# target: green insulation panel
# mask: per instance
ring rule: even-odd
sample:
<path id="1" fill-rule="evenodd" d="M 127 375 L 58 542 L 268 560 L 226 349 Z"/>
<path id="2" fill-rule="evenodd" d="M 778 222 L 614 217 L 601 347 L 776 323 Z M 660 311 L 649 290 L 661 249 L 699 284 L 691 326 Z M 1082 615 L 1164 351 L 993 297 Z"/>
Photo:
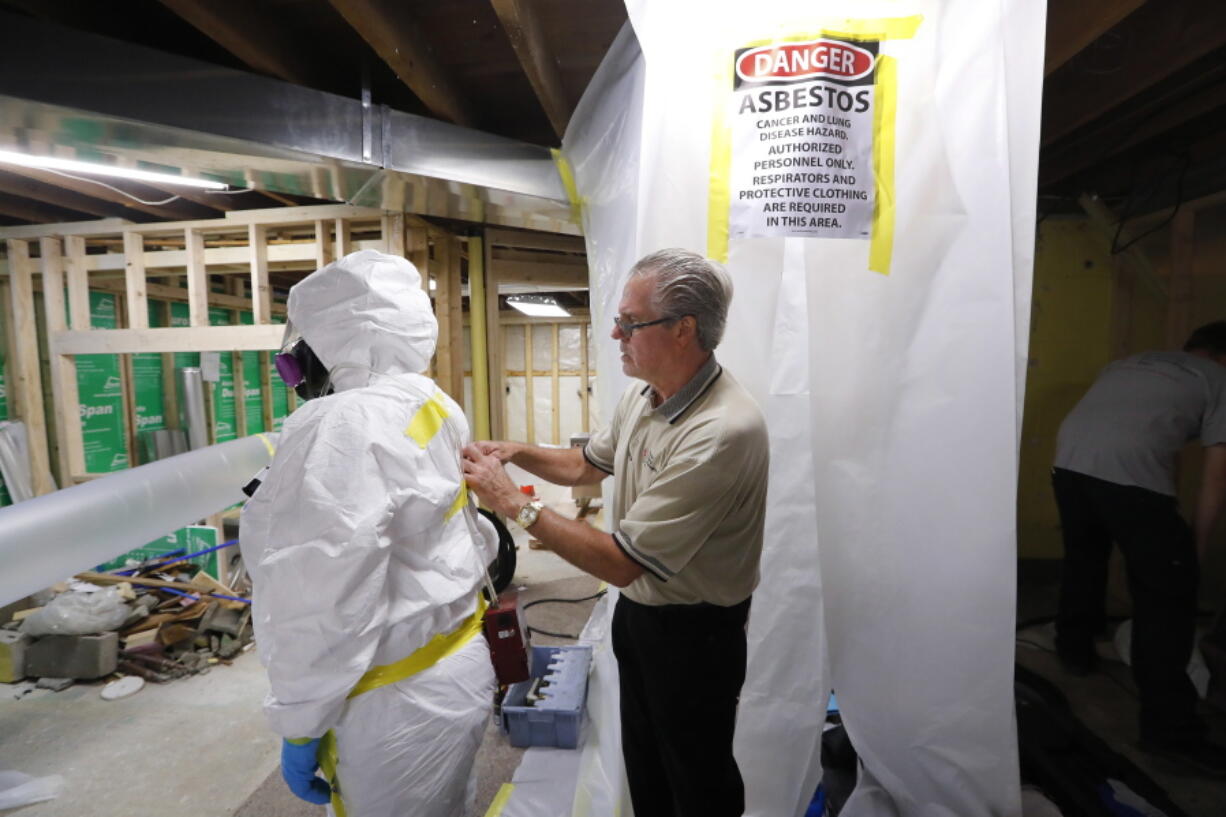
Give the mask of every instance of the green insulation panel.
<path id="1" fill-rule="evenodd" d="M 147 544 L 132 550 L 120 557 L 98 566 L 100 572 L 123 569 L 150 560 L 156 560 L 181 551 L 188 555 L 210 549 L 220 543 L 218 529 L 211 526 L 187 526 Z M 214 578 L 218 578 L 218 551 L 188 559 Z"/>
<path id="2" fill-rule="evenodd" d="M 130 466 L 123 420 L 123 402 L 119 357 L 115 355 L 77 355 L 76 360 L 81 422 L 86 472 L 91 473 L 103 473 L 121 470 Z M 117 297 L 112 293 L 90 292 L 90 322 L 93 329 L 117 329 Z"/>
<path id="3" fill-rule="evenodd" d="M 289 413 L 288 388 L 277 372 L 274 365 L 270 363 L 270 375 L 272 379 L 272 399 L 273 431 L 280 431 Z"/>
<path id="4" fill-rule="evenodd" d="M 246 429 L 248 434 L 265 432 L 263 404 L 262 373 L 260 363 L 260 353 L 256 351 L 243 351 L 241 355 L 243 382 L 243 404 L 246 421 Z M 253 325 L 255 320 L 251 311 L 244 311 L 239 314 L 241 325 Z"/>
<path id="5" fill-rule="evenodd" d="M 214 385 L 213 396 L 214 444 L 237 439 L 237 415 L 233 361 L 233 355 L 228 352 L 220 352 L 219 381 Z M 232 314 L 230 310 L 217 307 L 210 307 L 208 313 L 210 326 L 227 326 L 232 324 Z"/>
<path id="6" fill-rule="evenodd" d="M 190 313 L 188 304 L 181 302 L 171 302 L 170 307 L 170 327 L 190 327 Z M 198 352 L 178 352 L 173 354 L 173 366 L 176 370 L 186 367 L 200 367 L 200 356 Z"/>
<path id="7" fill-rule="evenodd" d="M 145 438 L 155 431 L 168 428 L 164 398 L 165 375 L 163 367 L 163 356 L 159 353 L 142 353 L 131 355 L 133 401 L 138 447 L 141 451 L 151 450 L 151 446 L 146 445 Z M 164 326 L 165 305 L 151 300 L 148 304 L 148 321 L 150 327 L 157 328 Z"/>

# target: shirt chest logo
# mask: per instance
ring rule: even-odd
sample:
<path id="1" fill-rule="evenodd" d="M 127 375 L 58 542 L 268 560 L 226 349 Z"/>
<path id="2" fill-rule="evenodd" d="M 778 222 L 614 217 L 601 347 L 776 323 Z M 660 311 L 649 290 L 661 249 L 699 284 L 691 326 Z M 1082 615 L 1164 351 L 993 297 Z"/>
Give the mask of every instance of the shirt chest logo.
<path id="1" fill-rule="evenodd" d="M 640 461 L 649 469 L 654 472 L 658 472 L 658 467 L 655 455 L 644 446 L 641 450 L 640 457 Z"/>

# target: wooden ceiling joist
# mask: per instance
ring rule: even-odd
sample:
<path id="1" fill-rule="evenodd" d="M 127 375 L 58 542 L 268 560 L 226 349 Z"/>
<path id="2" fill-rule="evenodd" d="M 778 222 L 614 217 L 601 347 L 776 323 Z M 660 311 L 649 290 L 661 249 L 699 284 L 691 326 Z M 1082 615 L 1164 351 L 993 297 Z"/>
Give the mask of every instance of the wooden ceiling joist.
<path id="1" fill-rule="evenodd" d="M 1045 75 L 1049 75 L 1145 3 L 1145 0 L 1068 0 L 1049 3 L 1046 30 Z"/>
<path id="2" fill-rule="evenodd" d="M 25 177 L 49 186 L 63 188 L 76 193 L 116 204 L 124 208 L 154 216 L 159 219 L 187 220 L 197 218 L 199 214 L 194 206 L 190 209 L 178 206 L 176 202 L 160 205 L 142 203 L 100 184 L 69 177 L 45 171 L 15 166 L 11 166 L 6 169 L 13 174 Z"/>
<path id="3" fill-rule="evenodd" d="M 1183 126 L 1203 116 L 1226 106 L 1226 79 L 1209 90 L 1191 95 L 1156 112 L 1142 106 L 1104 128 L 1095 130 L 1092 137 L 1069 145 L 1063 143 L 1054 147 L 1049 156 L 1040 164 L 1040 185 L 1058 182 L 1082 170 Z"/>
<path id="4" fill-rule="evenodd" d="M 62 221 L 82 219 L 81 214 L 70 211 L 38 201 L 11 195 L 4 193 L 0 193 L 0 214 L 27 221 L 39 223 L 53 223 Z"/>
<path id="5" fill-rule="evenodd" d="M 0 192 L 33 200 L 67 210 L 101 218 L 113 217 L 119 214 L 119 208 L 95 198 L 38 182 L 26 177 L 0 170 Z"/>
<path id="6" fill-rule="evenodd" d="M 330 0 L 331 4 L 434 115 L 459 125 L 474 127 L 476 119 L 464 97 L 456 88 L 452 79 L 434 57 L 429 40 L 410 16 L 404 4 L 390 0 Z"/>
<path id="7" fill-rule="evenodd" d="M 561 139 L 572 112 L 564 93 L 557 61 L 546 44 L 535 8 L 530 0 L 490 0 L 500 20 L 539 101 L 546 114 L 557 137 Z"/>
<path id="8" fill-rule="evenodd" d="M 306 53 L 287 38 L 277 34 L 283 30 L 278 20 L 257 10 L 262 6 L 243 0 L 160 0 L 166 7 L 256 71 L 292 83 L 309 86 L 315 73 L 302 55 Z"/>
<path id="9" fill-rule="evenodd" d="M 1204 56 L 1226 44 L 1226 4 L 1219 0 L 1186 0 L 1182 3 L 1148 2 L 1112 29 L 1111 34 L 1120 46 L 1112 49 L 1110 71 L 1094 66 L 1095 70 L 1086 62 L 1102 55 L 1088 49 L 1049 77 L 1045 88 L 1041 143 L 1046 146 L 1110 111 L 1129 102 L 1133 97 L 1154 86 Z"/>

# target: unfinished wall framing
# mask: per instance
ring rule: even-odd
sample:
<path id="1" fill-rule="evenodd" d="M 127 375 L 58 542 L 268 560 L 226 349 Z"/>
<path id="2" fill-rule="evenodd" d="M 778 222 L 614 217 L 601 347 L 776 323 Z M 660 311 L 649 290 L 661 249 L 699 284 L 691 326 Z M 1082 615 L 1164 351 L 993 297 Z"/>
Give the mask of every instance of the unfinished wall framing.
<path id="1" fill-rule="evenodd" d="M 1118 216 L 1097 199 L 1083 196 L 1084 217 L 1052 217 L 1041 223 L 1037 237 L 1033 314 L 1019 477 L 1018 512 L 1018 554 L 1024 558 L 1059 558 L 1062 552 L 1058 515 L 1051 489 L 1050 472 L 1059 425 L 1108 362 L 1147 350 L 1180 348 L 1193 328 L 1226 316 L 1226 277 L 1222 273 L 1226 256 L 1226 196 L 1217 195 L 1182 203 L 1177 213 L 1169 210 L 1130 220 L 1121 230 Z M 1196 506 L 1201 480 L 1201 446 L 1194 441 L 1182 451 L 1178 476 L 1180 505 L 1189 514 Z M 1218 598 L 1226 584 L 1225 530 L 1220 531 L 1202 569 L 1202 598 Z M 1126 598 L 1121 577 L 1113 575 L 1114 598 Z"/>
<path id="2" fill-rule="evenodd" d="M 136 464 L 140 433 L 178 425 L 173 369 L 198 363 L 201 352 L 218 351 L 221 378 L 208 387 L 210 438 L 214 443 L 275 427 L 294 406 L 293 396 L 271 374 L 269 352 L 280 345 L 285 304 L 272 303 L 270 275 L 305 273 L 354 249 L 374 248 L 403 253 L 415 239 L 416 260 L 428 278 L 438 265 L 428 257 L 430 239 L 445 245 L 455 239 L 439 231 L 425 236 L 424 222 L 403 214 L 341 205 L 230 212 L 225 219 L 128 225 L 109 221 L 4 228 L 7 275 L 2 276 L 8 354 L 3 359 L 6 413 L 27 422 L 37 494 L 53 490 L 52 476 L 63 486 Z M 87 441 L 93 420 L 108 419 L 114 456 L 104 465 Z M 98 411 L 82 406 L 82 388 L 90 388 L 91 377 L 101 381 L 109 403 Z M 45 349 L 45 363 L 40 367 L 39 348 Z"/>
<path id="3" fill-rule="evenodd" d="M 523 288 L 586 290 L 590 282 L 584 241 L 580 237 L 521 232 L 503 229 L 486 229 L 481 246 L 485 285 L 490 294 L 486 299 L 485 330 L 489 342 L 488 379 L 491 437 L 519 439 L 551 444 L 567 444 L 571 432 L 593 428 L 591 390 L 595 375 L 591 368 L 590 342 L 578 342 L 560 348 L 553 340 L 564 327 L 575 327 L 579 337 L 590 338 L 590 317 L 585 313 L 552 322 L 500 311 L 497 293 Z M 531 338 L 546 333 L 545 345 L 533 354 L 530 365 L 524 353 L 526 333 L 521 326 L 532 326 Z M 580 360 L 561 362 L 562 349 L 574 347 Z M 566 411 L 572 392 L 579 405 L 578 411 Z M 549 390 L 547 402 L 538 393 L 543 385 Z M 567 423 L 564 418 L 575 416 L 575 422 Z"/>
<path id="4" fill-rule="evenodd" d="M 565 445 L 571 432 L 592 428 L 588 316 L 580 315 L 550 324 L 498 311 L 498 285 L 587 288 L 587 270 L 582 239 L 501 229 L 465 238 L 412 215 L 341 205 L 239 211 L 208 221 L 129 224 L 116 220 L 1 228 L 0 295 L 6 338 L 0 353 L 0 418 L 23 419 L 29 428 L 37 494 L 137 464 L 147 432 L 179 426 L 175 369 L 200 363 L 202 353 L 217 352 L 218 379 L 207 387 L 209 438 L 213 443 L 277 427 L 294 407 L 294 398 L 272 374 L 270 352 L 280 345 L 285 306 L 272 300 L 273 281 L 306 273 L 353 250 L 375 248 L 407 256 L 418 268 L 434 300 L 439 324 L 439 349 L 428 373 L 474 417 L 473 362 L 464 281 L 477 275 L 489 295 L 481 311 L 489 355 L 476 370 L 488 387 L 490 434 Z M 536 350 L 525 356 L 525 338 L 535 338 Z"/>

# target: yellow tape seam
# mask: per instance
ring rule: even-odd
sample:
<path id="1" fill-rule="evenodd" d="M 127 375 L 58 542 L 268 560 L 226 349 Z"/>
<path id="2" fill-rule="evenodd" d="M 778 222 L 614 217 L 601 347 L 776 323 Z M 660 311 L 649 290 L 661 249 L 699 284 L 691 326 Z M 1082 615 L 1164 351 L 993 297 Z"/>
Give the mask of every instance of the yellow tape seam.
<path id="1" fill-rule="evenodd" d="M 503 783 L 485 814 L 484 817 L 499 817 L 502 811 L 509 799 L 515 787 L 514 783 Z"/>
<path id="2" fill-rule="evenodd" d="M 332 788 L 331 805 L 336 817 L 346 817 L 346 812 L 340 792 L 339 781 L 337 775 L 339 756 L 337 742 L 333 730 L 328 730 L 322 738 L 317 754 L 317 759 L 321 769 Z"/>
<path id="3" fill-rule="evenodd" d="M 437 393 L 417 411 L 404 433 L 418 444 L 424 450 L 443 425 L 444 421 L 449 415 Z"/>
<path id="4" fill-rule="evenodd" d="M 559 149 L 553 148 L 551 154 L 553 158 L 571 207 L 572 217 L 577 226 L 582 227 L 583 201 L 579 195 L 576 180 L 571 166 L 568 160 Z"/>
<path id="5" fill-rule="evenodd" d="M 256 435 L 264 444 L 268 452 L 270 459 L 275 458 L 275 447 L 265 434 L 260 433 Z"/>
<path id="6" fill-rule="evenodd" d="M 888 276 L 890 272 L 894 236 L 895 218 L 894 166 L 895 162 L 895 131 L 897 92 L 897 60 L 883 55 L 878 61 L 874 113 L 873 165 L 874 171 L 875 193 L 872 234 L 869 251 L 869 270 Z"/>
<path id="7" fill-rule="evenodd" d="M 460 488 L 454 501 L 445 514 L 445 521 L 448 521 L 465 508 L 468 503 L 468 489 L 465 481 L 461 481 Z"/>
<path id="8" fill-rule="evenodd" d="M 375 667 L 366 672 L 348 695 L 348 699 L 352 699 L 364 693 L 405 679 L 432 666 L 441 660 L 457 652 L 482 630 L 484 612 L 488 606 L 484 596 L 479 596 L 476 611 L 451 633 L 435 635 L 431 640 L 408 656 L 394 663 Z"/>

